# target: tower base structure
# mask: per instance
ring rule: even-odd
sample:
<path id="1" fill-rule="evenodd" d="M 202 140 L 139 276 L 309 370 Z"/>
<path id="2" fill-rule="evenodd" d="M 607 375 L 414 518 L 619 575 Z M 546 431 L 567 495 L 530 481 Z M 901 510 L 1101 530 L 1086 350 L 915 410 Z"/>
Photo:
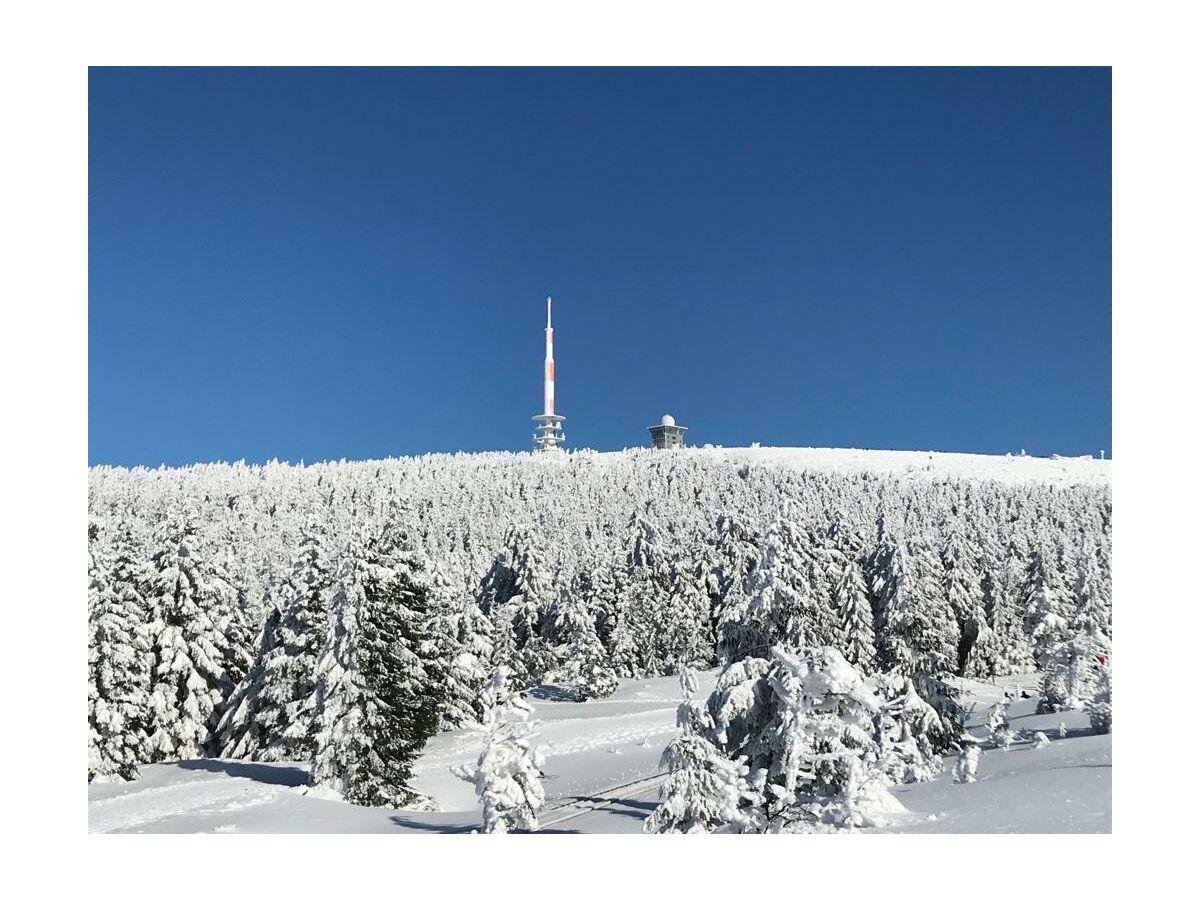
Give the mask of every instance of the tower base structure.
<path id="1" fill-rule="evenodd" d="M 536 424 L 535 431 L 532 439 L 534 450 L 538 452 L 561 452 L 561 446 L 565 441 L 565 436 L 561 427 L 566 417 L 552 414 L 542 414 L 531 417 Z"/>
<path id="2" fill-rule="evenodd" d="M 667 450 L 680 448 L 684 447 L 684 434 L 688 428 L 677 425 L 673 416 L 666 414 L 661 417 L 659 425 L 649 427 L 653 449 Z"/>

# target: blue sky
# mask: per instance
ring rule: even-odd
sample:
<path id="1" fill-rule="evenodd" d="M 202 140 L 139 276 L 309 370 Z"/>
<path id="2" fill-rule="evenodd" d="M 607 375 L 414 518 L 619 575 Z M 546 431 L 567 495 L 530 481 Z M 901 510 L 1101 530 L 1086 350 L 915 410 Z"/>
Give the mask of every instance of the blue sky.
<path id="1" fill-rule="evenodd" d="M 223 460 L 366 458 L 436 451 L 526 449 L 540 399 L 545 295 L 554 293 L 558 400 L 570 446 L 609 449 L 647 444 L 646 426 L 671 411 L 694 442 L 1079 454 L 1111 447 L 1111 95 L 1108 69 L 608 70 L 93 70 L 89 77 L 89 462 L 131 465 Z"/>

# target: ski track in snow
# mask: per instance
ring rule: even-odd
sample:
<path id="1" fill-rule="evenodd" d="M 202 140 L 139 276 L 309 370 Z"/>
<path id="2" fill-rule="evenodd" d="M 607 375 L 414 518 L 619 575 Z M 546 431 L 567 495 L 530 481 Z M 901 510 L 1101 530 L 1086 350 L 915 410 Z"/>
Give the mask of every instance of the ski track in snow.
<path id="1" fill-rule="evenodd" d="M 649 700 L 644 702 L 652 708 L 642 712 L 612 718 L 596 715 L 542 720 L 536 735 L 547 759 L 647 740 L 674 733 L 677 728 L 675 721 L 677 701 L 669 702 Z M 444 767 L 474 760 L 482 748 L 482 737 L 472 733 L 448 747 L 436 746 L 425 753 L 413 768 L 414 774 L 428 773 Z M 602 713 L 605 705 L 601 702 L 593 704 L 591 711 Z M 621 727 L 612 727 L 614 723 L 621 723 Z"/>
<path id="2" fill-rule="evenodd" d="M 590 736 L 555 743 L 545 751 L 547 758 L 574 754 L 600 748 L 606 748 L 616 745 L 625 744 L 673 733 L 678 729 L 673 721 L 668 724 L 656 723 L 638 727 L 617 729 Z"/>
<path id="3" fill-rule="evenodd" d="M 195 778 L 183 782 L 139 789 L 135 787 L 125 793 L 89 802 L 89 832 L 134 831 L 176 816 L 187 815 L 220 815 L 270 803 L 277 798 L 280 788 L 272 786 L 263 786 L 247 778 L 218 776 Z"/>

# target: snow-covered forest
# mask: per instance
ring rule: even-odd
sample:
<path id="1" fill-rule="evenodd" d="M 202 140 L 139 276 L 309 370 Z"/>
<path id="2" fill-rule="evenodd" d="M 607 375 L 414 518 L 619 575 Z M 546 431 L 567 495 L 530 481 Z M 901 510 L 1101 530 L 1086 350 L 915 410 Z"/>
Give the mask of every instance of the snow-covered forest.
<path id="1" fill-rule="evenodd" d="M 822 807 L 808 825 L 854 823 L 867 780 L 916 781 L 963 740 L 962 715 L 949 680 L 1029 673 L 1044 710 L 1089 707 L 1104 730 L 1111 723 L 1111 499 L 1107 478 L 1018 479 L 936 470 L 796 467 L 754 456 L 692 450 L 672 453 L 465 454 L 309 465 L 209 464 L 179 469 L 89 469 L 89 781 L 133 779 L 143 764 L 202 757 L 310 763 L 312 783 L 361 805 L 418 808 L 429 801 L 412 787 L 412 764 L 435 732 L 488 721 L 489 686 L 501 665 L 512 687 L 553 682 L 579 701 L 610 695 L 621 678 L 649 678 L 724 665 L 711 696 L 683 704 L 680 738 L 667 749 L 668 793 L 652 827 L 676 831 L 743 823 L 747 830 L 785 827 L 820 794 Z"/>

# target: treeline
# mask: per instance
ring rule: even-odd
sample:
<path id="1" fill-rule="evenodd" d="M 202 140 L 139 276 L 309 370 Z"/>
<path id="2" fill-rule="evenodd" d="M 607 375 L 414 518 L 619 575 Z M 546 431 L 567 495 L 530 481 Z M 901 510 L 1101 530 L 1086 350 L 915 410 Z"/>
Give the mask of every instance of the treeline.
<path id="1" fill-rule="evenodd" d="M 506 665 L 520 684 L 554 680 L 584 699 L 610 694 L 618 677 L 645 677 L 766 655 L 769 647 L 832 647 L 863 673 L 887 672 L 917 684 L 936 684 L 939 676 L 1042 672 L 1045 704 L 1070 705 L 1089 699 L 1111 636 L 1111 501 L 1107 487 L 795 471 L 771 465 L 732 464 L 700 452 L 576 454 L 550 459 L 514 454 L 447 455 L 313 466 L 220 464 L 176 469 L 89 470 L 89 778 L 132 778 L 140 764 L 205 755 L 311 761 L 315 780 L 356 802 L 396 806 L 420 802 L 407 785 L 411 762 L 431 733 L 478 718 L 480 690 L 496 665 Z"/>

